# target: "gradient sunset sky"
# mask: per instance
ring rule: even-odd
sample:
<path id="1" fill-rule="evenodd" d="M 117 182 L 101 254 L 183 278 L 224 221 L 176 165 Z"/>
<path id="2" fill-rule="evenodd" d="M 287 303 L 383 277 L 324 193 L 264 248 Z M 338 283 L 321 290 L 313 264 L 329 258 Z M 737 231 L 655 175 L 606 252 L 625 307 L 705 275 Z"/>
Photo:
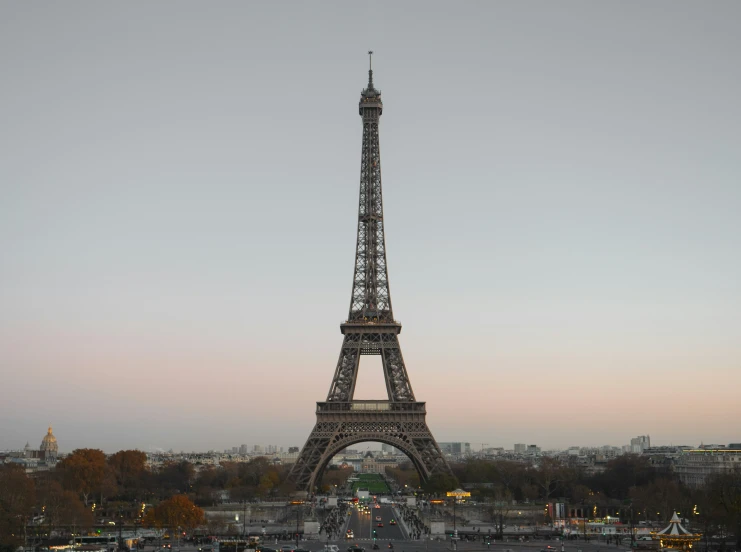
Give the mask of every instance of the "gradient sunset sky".
<path id="1" fill-rule="evenodd" d="M 427 402 L 429 424 L 437 439 L 511 448 L 515 442 L 552 446 L 624 444 L 638 434 L 650 434 L 654 445 L 741 442 L 741 2 L 649 2 L 124 2 L 2 2 L 0 10 L 0 449 L 37 445 L 51 423 L 63 452 L 78 447 L 205 450 L 248 444 L 303 445 L 315 420 L 315 402 L 326 398 L 341 343 L 339 324 L 348 314 L 354 256 L 361 136 L 357 102 L 367 79 L 367 50 L 374 49 L 374 82 L 383 92 L 381 143 L 389 271 L 395 316 L 405 325 L 400 340 L 416 397 Z M 358 398 L 383 398 L 379 358 L 362 358 Z"/>

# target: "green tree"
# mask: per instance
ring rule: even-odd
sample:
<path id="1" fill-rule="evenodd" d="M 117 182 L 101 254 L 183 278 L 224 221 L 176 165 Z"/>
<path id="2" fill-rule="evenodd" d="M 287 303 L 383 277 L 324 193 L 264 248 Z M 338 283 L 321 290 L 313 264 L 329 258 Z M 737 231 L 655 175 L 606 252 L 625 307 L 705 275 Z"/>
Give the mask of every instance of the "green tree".
<path id="1" fill-rule="evenodd" d="M 452 475 L 438 473 L 430 477 L 422 486 L 423 490 L 427 493 L 437 495 L 442 494 L 457 488 L 459 484 L 457 479 Z"/>

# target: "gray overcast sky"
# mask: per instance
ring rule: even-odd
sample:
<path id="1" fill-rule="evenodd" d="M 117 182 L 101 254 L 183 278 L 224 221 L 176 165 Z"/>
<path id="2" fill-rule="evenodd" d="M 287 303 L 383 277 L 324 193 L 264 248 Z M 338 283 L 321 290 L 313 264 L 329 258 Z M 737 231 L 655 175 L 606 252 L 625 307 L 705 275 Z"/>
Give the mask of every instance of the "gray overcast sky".
<path id="1" fill-rule="evenodd" d="M 38 443 L 51 422 L 62 447 L 209 449 L 248 443 L 302 445 L 314 422 L 314 402 L 326 397 L 341 342 L 338 324 L 347 314 L 354 252 L 361 131 L 356 102 L 367 79 L 367 50 L 374 49 L 375 84 L 385 93 L 381 137 L 389 266 L 395 313 L 404 324 L 402 347 L 417 398 L 428 401 L 428 422 L 439 441 L 464 440 L 511 447 L 514 441 L 552 445 L 626 443 L 633 435 L 649 433 L 655 443 L 739 442 L 741 376 L 741 2 L 263 2 L 2 2 L 0 9 L 0 449 Z M 382 376 L 372 359 L 361 364 L 360 398 L 379 398 Z"/>

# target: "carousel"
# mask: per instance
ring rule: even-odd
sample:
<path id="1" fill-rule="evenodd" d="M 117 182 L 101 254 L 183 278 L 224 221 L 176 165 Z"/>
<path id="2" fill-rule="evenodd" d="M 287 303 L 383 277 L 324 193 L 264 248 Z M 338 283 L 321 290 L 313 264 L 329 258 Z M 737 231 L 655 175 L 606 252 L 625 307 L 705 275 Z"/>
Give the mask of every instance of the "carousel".
<path id="1" fill-rule="evenodd" d="M 681 522 L 675 511 L 669 524 L 665 529 L 652 534 L 653 539 L 659 541 L 659 546 L 660 550 L 666 549 L 687 551 L 693 549 L 694 543 L 700 541 L 701 535 L 693 533 L 682 526 Z"/>

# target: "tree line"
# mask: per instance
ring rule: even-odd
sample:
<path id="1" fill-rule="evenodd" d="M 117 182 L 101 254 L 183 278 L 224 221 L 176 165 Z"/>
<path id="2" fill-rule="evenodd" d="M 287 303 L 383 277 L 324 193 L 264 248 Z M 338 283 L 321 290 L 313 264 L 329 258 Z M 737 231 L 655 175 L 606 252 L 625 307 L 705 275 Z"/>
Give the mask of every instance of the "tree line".
<path id="1" fill-rule="evenodd" d="M 553 502 L 566 502 L 571 508 L 585 512 L 590 519 L 612 516 L 627 524 L 641 522 L 668 522 L 674 511 L 680 512 L 697 529 L 708 535 L 736 538 L 737 546 L 741 546 L 741 471 L 731 470 L 711 476 L 702 488 L 693 488 L 683 485 L 676 475 L 666 466 L 653 466 L 646 456 L 627 454 L 610 460 L 603 471 L 591 473 L 582 468 L 565 464 L 553 458 L 541 458 L 532 464 L 505 460 L 473 459 L 451 464 L 453 476 L 435 475 L 420 488 L 429 494 L 444 496 L 445 492 L 459 486 L 470 490 L 474 500 L 488 502 L 491 515 L 501 521 L 513 508 L 506 506 L 518 502 L 542 503 Z M 396 468 L 387 468 L 387 475 L 402 485 L 420 485 L 418 476 L 411 463 L 407 462 Z"/>
<path id="2" fill-rule="evenodd" d="M 0 466 L 0 546 L 20 543 L 29 520 L 43 515 L 46 532 L 59 527 L 81 531 L 104 519 L 166 528 L 180 519 L 183 528 L 200 519 L 199 509 L 222 502 L 288 498 L 296 491 L 288 479 L 290 466 L 276 465 L 267 458 L 259 457 L 247 462 L 223 462 L 217 466 L 196 466 L 186 461 L 167 462 L 155 470 L 148 470 L 145 453 L 134 450 L 124 450 L 108 456 L 98 449 L 77 449 L 58 463 L 54 470 L 28 476 L 22 468 L 12 465 Z M 438 497 L 459 486 L 471 490 L 474 499 L 497 508 L 496 516 L 502 521 L 506 504 L 517 502 L 563 502 L 587 512 L 590 518 L 615 516 L 627 523 L 642 521 L 667 521 L 675 510 L 690 518 L 693 525 L 707 534 L 741 537 L 741 473 L 732 470 L 712 477 L 703 488 L 695 489 L 684 486 L 670 469 L 653 466 L 645 456 L 623 455 L 608 462 L 603 471 L 595 473 L 548 458 L 542 458 L 532 465 L 508 460 L 471 459 L 452 464 L 453 475 L 436 475 L 422 485 L 411 463 L 406 462 L 385 472 L 401 486 Z M 320 491 L 342 487 L 352 473 L 352 468 L 329 467 L 324 474 Z"/>
<path id="3" fill-rule="evenodd" d="M 77 449 L 61 460 L 52 471 L 27 475 L 22 467 L 14 465 L 0 465 L 0 551 L 13 550 L 22 545 L 30 520 L 44 518 L 42 525 L 34 527 L 48 534 L 61 527 L 70 532 L 83 533 L 104 520 L 166 529 L 175 527 L 192 528 L 204 522 L 202 507 L 219 503 L 226 499 L 233 501 L 247 501 L 291 496 L 296 489 L 286 481 L 291 466 L 274 465 L 268 458 L 258 457 L 246 462 L 223 462 L 217 466 L 197 466 L 187 461 L 166 462 L 156 470 L 148 469 L 146 453 L 136 450 L 123 450 L 109 456 L 99 449 Z M 343 486 L 353 469 L 331 467 L 325 473 L 323 483 L 325 490 L 334 485 Z"/>

